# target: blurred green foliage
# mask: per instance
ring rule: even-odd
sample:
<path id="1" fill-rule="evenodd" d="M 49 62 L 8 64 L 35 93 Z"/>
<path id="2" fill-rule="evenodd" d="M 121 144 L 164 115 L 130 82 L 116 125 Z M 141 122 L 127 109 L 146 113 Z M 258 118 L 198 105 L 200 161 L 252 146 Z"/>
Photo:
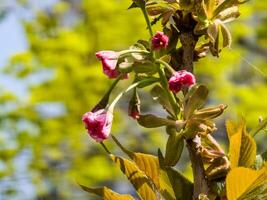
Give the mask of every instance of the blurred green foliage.
<path id="1" fill-rule="evenodd" d="M 81 116 L 96 104 L 111 83 L 101 72 L 101 65 L 95 58 L 95 52 L 101 50 L 117 50 L 126 49 L 140 38 L 147 39 L 148 35 L 143 17 L 137 9 L 126 10 L 132 1 L 116 0 L 105 1 L 89 0 L 74 1 L 68 0 L 55 2 L 51 8 L 38 11 L 33 19 L 22 22 L 24 27 L 29 47 L 28 51 L 14 55 L 7 66 L 3 69 L 5 73 L 9 74 L 28 86 L 28 93 L 21 97 L 11 93 L 2 93 L 0 99 L 1 112 L 0 119 L 1 132 L 6 132 L 0 135 L 0 177 L 13 177 L 20 167 L 17 163 L 17 159 L 24 155 L 26 150 L 29 160 L 25 172 L 35 187 L 37 199 L 72 199 L 76 197 L 80 199 L 87 198 L 75 183 L 75 179 L 92 186 L 105 181 L 105 185 L 112 185 L 111 180 L 117 180 L 121 178 L 109 160 L 102 155 L 103 151 L 88 137 L 81 121 Z M 231 49 L 224 51 L 219 59 L 211 57 L 201 60 L 197 65 L 196 70 L 199 82 L 208 83 L 211 93 L 211 102 L 226 103 L 229 107 L 224 118 L 234 118 L 239 115 L 244 115 L 248 122 L 249 127 L 255 127 L 260 116 L 266 117 L 267 111 L 267 86 L 266 82 L 267 70 L 266 62 L 267 56 L 267 16 L 266 12 L 267 3 L 253 0 L 241 6 L 241 17 L 234 24 L 228 24 L 232 33 L 234 41 Z M 123 143 L 136 151 L 141 150 L 156 154 L 157 148 L 165 145 L 166 139 L 157 129 L 151 133 L 138 127 L 134 121 L 130 121 L 122 110 L 127 110 L 122 101 L 120 111 L 115 112 L 115 122 L 113 129 Z M 148 103 L 143 107 L 143 111 L 151 110 L 151 99 L 147 99 Z M 123 88 L 128 82 L 124 82 L 118 87 Z M 259 134 L 258 139 L 263 139 L 263 134 Z M 16 186 L 12 185 L 11 189 L 16 190 Z M 186 167 L 189 177 L 191 172 Z M 224 120 L 219 123 L 223 126 Z M 111 149 L 113 144 L 108 143 Z"/>

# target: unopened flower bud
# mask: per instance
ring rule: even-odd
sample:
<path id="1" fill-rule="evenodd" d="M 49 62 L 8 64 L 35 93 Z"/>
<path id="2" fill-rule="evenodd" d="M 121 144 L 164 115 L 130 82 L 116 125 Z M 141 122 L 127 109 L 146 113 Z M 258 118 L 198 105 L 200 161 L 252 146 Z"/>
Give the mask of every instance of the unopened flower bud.
<path id="1" fill-rule="evenodd" d="M 113 115 L 110 111 L 106 111 L 105 109 L 102 109 L 95 112 L 88 112 L 83 115 L 82 120 L 84 123 L 89 135 L 95 140 L 98 142 L 100 142 L 108 138 L 109 135 L 111 130 L 112 125 Z"/>
<path id="2" fill-rule="evenodd" d="M 96 53 L 96 57 L 102 62 L 103 72 L 110 78 L 117 78 L 120 74 L 120 73 L 116 68 L 118 60 L 118 54 L 116 52 L 112 51 L 101 51 Z"/>
<path id="3" fill-rule="evenodd" d="M 195 78 L 193 74 L 185 70 L 180 70 L 182 71 L 175 72 L 169 80 L 169 88 L 172 92 L 177 93 L 184 87 L 182 86 L 186 86 L 188 87 L 195 84 L 196 82 Z"/>
<path id="4" fill-rule="evenodd" d="M 128 111 L 128 115 L 134 119 L 139 119 L 140 117 L 140 101 L 139 96 L 136 90 L 136 88 L 131 99 L 129 103 Z"/>

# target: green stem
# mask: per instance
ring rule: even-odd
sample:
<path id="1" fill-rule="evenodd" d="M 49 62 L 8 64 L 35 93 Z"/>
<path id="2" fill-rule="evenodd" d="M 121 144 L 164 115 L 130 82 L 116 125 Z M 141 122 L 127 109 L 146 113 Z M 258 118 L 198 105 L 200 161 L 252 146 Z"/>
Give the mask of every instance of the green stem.
<path id="1" fill-rule="evenodd" d="M 160 59 L 156 60 L 156 63 L 162 64 L 165 68 L 169 70 L 172 74 L 176 72 L 168 63 Z"/>
<path id="2" fill-rule="evenodd" d="M 122 57 L 126 56 L 132 53 L 137 53 L 150 54 L 150 52 L 146 50 L 133 50 L 129 49 L 131 50 L 127 50 L 121 51 L 119 52 L 119 56 Z"/>
<path id="3" fill-rule="evenodd" d="M 116 79 L 112 84 L 107 92 L 104 96 L 105 98 L 105 96 L 109 96 L 118 83 L 121 79 L 123 75 L 124 74 L 120 74 L 119 77 L 116 78 Z"/>
<path id="4" fill-rule="evenodd" d="M 145 7 L 140 9 L 142 10 L 142 11 L 145 18 L 145 19 L 147 26 L 147 27 L 149 31 L 150 36 L 153 37 L 153 32 L 150 21 L 148 15 L 147 11 L 146 11 Z"/>
<path id="5" fill-rule="evenodd" d="M 250 136 L 251 134 L 254 138 L 257 134 L 257 133 L 264 129 L 267 125 L 267 118 L 266 118 L 258 125 L 259 126 L 255 128 L 250 131 Z"/>
<path id="6" fill-rule="evenodd" d="M 117 78 L 112 84 L 109 89 L 98 103 L 93 109 L 93 111 L 95 110 L 99 110 L 101 108 L 105 108 L 107 105 L 109 101 L 109 97 L 111 93 L 121 79 L 123 75 L 124 74 L 120 74 L 118 78 L 117 76 Z"/>
<path id="7" fill-rule="evenodd" d="M 101 145 L 108 154 L 112 154 L 111 153 L 108 149 L 103 142 L 100 142 Z"/>
<path id="8" fill-rule="evenodd" d="M 159 65 L 158 66 L 158 72 L 159 74 L 162 87 L 164 88 L 167 94 L 170 101 L 170 103 L 172 107 L 175 114 L 175 118 L 178 119 L 177 115 L 178 115 L 180 111 L 178 106 L 177 105 L 176 99 L 174 95 L 171 91 L 169 91 L 168 87 L 168 83 L 167 79 L 165 75 L 164 69 Z"/>
<path id="9" fill-rule="evenodd" d="M 124 91 L 118 94 L 117 96 L 113 101 L 108 108 L 108 111 L 109 109 L 112 113 L 115 106 L 121 97 L 131 90 L 138 86 L 138 85 L 146 82 L 150 82 L 152 80 L 148 78 L 149 79 L 142 80 L 135 83 L 131 85 Z"/>

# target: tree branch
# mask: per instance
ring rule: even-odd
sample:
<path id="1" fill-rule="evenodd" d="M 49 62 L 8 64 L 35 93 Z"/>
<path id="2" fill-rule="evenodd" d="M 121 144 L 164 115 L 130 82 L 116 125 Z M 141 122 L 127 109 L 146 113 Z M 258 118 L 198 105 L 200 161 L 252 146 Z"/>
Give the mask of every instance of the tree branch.
<path id="1" fill-rule="evenodd" d="M 192 165 L 194 180 L 194 190 L 193 199 L 200 199 L 198 198 L 201 193 L 207 195 L 209 191 L 208 181 L 206 178 L 205 171 L 203 163 L 201 156 L 198 152 L 199 144 L 200 144 L 200 140 L 199 136 L 195 136 L 195 138 L 187 140 L 187 147 L 189 152 Z M 193 73 L 194 52 L 196 43 L 198 39 L 194 36 L 193 31 L 187 31 L 180 34 L 180 39 L 182 46 L 183 51 L 182 58 L 182 63 L 183 69 L 184 69 L 192 73 Z M 188 91 L 184 91 L 185 94 Z"/>

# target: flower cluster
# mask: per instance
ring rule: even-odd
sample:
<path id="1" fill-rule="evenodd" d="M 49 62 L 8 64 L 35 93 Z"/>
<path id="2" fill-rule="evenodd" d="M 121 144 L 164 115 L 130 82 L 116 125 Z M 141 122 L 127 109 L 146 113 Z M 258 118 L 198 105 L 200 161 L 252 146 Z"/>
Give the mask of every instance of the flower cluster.
<path id="1" fill-rule="evenodd" d="M 112 124 L 113 116 L 112 109 L 107 108 L 85 113 L 82 119 L 89 134 L 92 138 L 98 142 L 100 142 L 108 138 L 110 134 Z M 100 51 L 96 53 L 96 57 L 102 62 L 103 73 L 107 75 L 110 79 L 118 78 L 121 74 L 118 66 L 120 57 L 123 54 L 118 52 L 112 51 Z M 193 74 L 184 70 L 180 70 L 182 71 L 175 72 L 169 80 L 169 90 L 175 93 L 179 92 L 183 87 L 194 85 L 196 81 Z M 151 39 L 151 51 L 157 51 L 167 47 L 169 40 L 168 36 L 161 32 L 157 32 Z M 134 94 L 129 104 L 128 112 L 130 116 L 134 119 L 138 120 L 140 116 L 140 101 L 137 93 L 135 89 Z M 131 52 L 137 53 L 134 51 L 129 51 L 127 57 L 132 56 Z M 123 77 L 125 78 L 128 77 L 127 72 Z M 154 60 L 149 60 L 150 63 Z M 130 62 L 128 65 L 132 65 Z"/>
<path id="2" fill-rule="evenodd" d="M 196 79 L 193 73 L 194 67 L 194 62 L 210 53 L 218 57 L 221 49 L 230 45 L 231 41 L 231 35 L 224 24 L 229 21 L 239 16 L 238 5 L 245 2 L 246 0 L 193 1 L 181 0 L 156 1 L 152 0 L 133 0 L 130 8 L 139 7 L 144 15 L 151 38 L 149 41 L 139 40 L 128 49 L 120 52 L 110 51 L 100 51 L 95 55 L 102 62 L 103 72 L 111 79 L 117 78 L 93 111 L 85 113 L 82 119 L 89 134 L 92 138 L 101 144 L 113 161 L 117 164 L 135 188 L 141 199 L 226 199 L 233 200 L 242 198 L 247 199 L 256 199 L 260 196 L 266 196 L 266 191 L 261 190 L 267 183 L 266 178 L 262 178 L 267 172 L 267 168 L 263 161 L 267 155 L 256 155 L 256 144 L 253 137 L 267 126 L 267 119 L 263 120 L 259 127 L 247 133 L 244 121 L 237 123 L 229 121 L 226 126 L 230 142 L 228 156 L 213 136 L 217 129 L 214 119 L 221 115 L 228 106 L 222 104 L 210 107 L 204 107 L 208 99 L 209 89 L 204 85 L 196 83 Z M 128 115 L 145 128 L 152 128 L 165 127 L 168 139 L 163 153 L 158 148 L 158 157 L 145 153 L 137 153 L 124 147 L 112 134 L 112 139 L 117 145 L 131 160 L 113 154 L 102 141 L 110 136 L 114 107 L 122 96 L 133 90 L 132 96 L 128 105 Z M 148 86 L 151 90 L 151 97 L 163 107 L 167 116 L 161 117 L 152 113 L 142 114 L 141 109 L 141 99 L 138 92 Z M 194 183 L 191 183 L 178 172 L 175 168 L 181 157 L 185 146 L 188 150 L 191 162 Z M 128 77 L 128 74 L 135 74 L 131 84 L 117 95 L 112 102 L 108 102 L 113 89 L 122 78 Z M 116 194 L 113 198 L 109 194 L 115 194 L 106 188 L 102 188 L 103 192 L 99 195 L 105 199 L 109 197 L 113 199 L 125 198 L 134 199 L 129 195 Z M 247 187 L 241 187 L 239 178 L 245 173 L 250 174 L 254 181 Z M 151 24 L 157 23 L 160 19 L 165 33 L 157 31 L 154 36 Z M 159 184 L 160 172 L 166 173 L 166 183 L 163 187 Z M 81 186 L 85 190 L 97 194 L 99 190 Z M 133 173 L 142 178 L 141 182 L 133 177 Z M 147 185 L 145 190 L 139 190 L 143 185 Z M 236 193 L 236 188 L 245 192 Z M 151 177 L 151 168 L 155 171 Z M 150 21 L 148 14 L 154 18 Z"/>

